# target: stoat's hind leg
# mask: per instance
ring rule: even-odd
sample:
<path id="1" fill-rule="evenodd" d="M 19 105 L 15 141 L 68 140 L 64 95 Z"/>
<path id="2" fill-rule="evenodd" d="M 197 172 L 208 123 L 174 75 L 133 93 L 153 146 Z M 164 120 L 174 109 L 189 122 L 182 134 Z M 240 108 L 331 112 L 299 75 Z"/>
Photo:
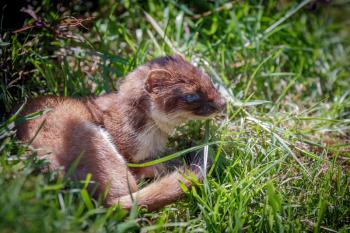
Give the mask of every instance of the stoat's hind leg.
<path id="1" fill-rule="evenodd" d="M 69 133 L 69 143 L 68 147 L 71 155 L 73 153 L 76 155 L 81 154 L 80 160 L 74 174 L 78 179 L 84 179 L 88 173 L 92 173 L 92 180 L 96 182 L 98 186 L 97 190 L 99 195 L 107 192 L 105 203 L 107 205 L 113 204 L 112 201 L 119 197 L 136 191 L 137 189 L 136 181 L 130 172 L 124 159 L 114 146 L 110 139 L 108 132 L 98 126 L 88 122 L 79 123 L 73 127 L 72 132 Z"/>

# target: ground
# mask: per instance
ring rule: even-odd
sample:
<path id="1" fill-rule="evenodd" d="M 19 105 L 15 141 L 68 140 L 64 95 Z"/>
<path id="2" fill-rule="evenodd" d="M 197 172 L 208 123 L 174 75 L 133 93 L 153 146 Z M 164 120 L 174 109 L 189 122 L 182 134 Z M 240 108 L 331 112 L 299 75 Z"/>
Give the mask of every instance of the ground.
<path id="1" fill-rule="evenodd" d="M 274 1 L 192 1 L 139 2 L 133 1 L 75 1 L 32 1 L 31 5 L 7 2 L 2 6 L 0 52 L 1 80 L 0 102 L 1 106 L 0 145 L 0 232 L 6 232 L 188 232 L 350 232 L 350 58 L 349 23 L 350 5 L 347 1 Z M 74 182 L 59 173 L 41 174 L 40 169 L 46 162 L 34 159 L 35 150 L 15 139 L 14 124 L 44 114 L 40 112 L 20 119 L 11 110 L 15 105 L 29 97 L 48 94 L 77 97 L 102 94 L 116 89 L 119 80 L 136 67 L 155 57 L 176 52 L 184 54 L 187 59 L 206 70 L 229 101 L 225 115 L 208 122 L 191 122 L 179 128 L 169 141 L 169 147 L 176 151 L 213 142 L 209 147 L 209 155 L 213 157 L 214 162 L 203 184 L 186 191 L 186 198 L 161 210 L 149 213 L 134 208 L 129 214 L 117 208 L 104 209 L 99 200 L 92 199 L 86 190 L 86 182 Z"/>

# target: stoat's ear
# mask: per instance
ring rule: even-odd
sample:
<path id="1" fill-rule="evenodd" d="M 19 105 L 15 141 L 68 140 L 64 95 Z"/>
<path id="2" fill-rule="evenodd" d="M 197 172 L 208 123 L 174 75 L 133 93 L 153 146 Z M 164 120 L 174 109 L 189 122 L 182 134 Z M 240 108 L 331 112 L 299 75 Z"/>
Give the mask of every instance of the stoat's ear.
<path id="1" fill-rule="evenodd" d="M 173 84 L 173 79 L 174 81 L 172 74 L 168 71 L 164 69 L 152 69 L 148 74 L 145 84 L 145 90 L 149 93 L 158 93 L 164 89 L 165 88 L 169 87 L 169 85 Z"/>

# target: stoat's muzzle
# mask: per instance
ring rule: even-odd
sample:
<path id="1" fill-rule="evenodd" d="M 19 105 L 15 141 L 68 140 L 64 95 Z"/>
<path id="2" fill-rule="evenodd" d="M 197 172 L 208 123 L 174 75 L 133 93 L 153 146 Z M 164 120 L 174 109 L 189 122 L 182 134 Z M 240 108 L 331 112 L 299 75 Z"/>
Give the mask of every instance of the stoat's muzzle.
<path id="1" fill-rule="evenodd" d="M 205 116 L 209 116 L 213 114 L 221 112 L 225 109 L 226 105 L 225 99 L 221 97 L 214 101 L 204 103 L 196 109 L 193 112 L 194 115 Z"/>

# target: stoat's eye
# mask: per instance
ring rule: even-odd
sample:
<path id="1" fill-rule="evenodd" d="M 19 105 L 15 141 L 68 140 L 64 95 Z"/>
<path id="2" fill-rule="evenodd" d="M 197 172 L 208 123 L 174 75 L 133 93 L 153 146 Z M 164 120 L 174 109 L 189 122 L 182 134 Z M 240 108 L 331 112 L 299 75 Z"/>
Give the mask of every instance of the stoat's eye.
<path id="1" fill-rule="evenodd" d="M 190 103 L 195 103 L 199 102 L 201 98 L 199 94 L 193 93 L 189 94 L 187 94 L 183 96 L 184 101 L 187 103 L 192 104 Z"/>

